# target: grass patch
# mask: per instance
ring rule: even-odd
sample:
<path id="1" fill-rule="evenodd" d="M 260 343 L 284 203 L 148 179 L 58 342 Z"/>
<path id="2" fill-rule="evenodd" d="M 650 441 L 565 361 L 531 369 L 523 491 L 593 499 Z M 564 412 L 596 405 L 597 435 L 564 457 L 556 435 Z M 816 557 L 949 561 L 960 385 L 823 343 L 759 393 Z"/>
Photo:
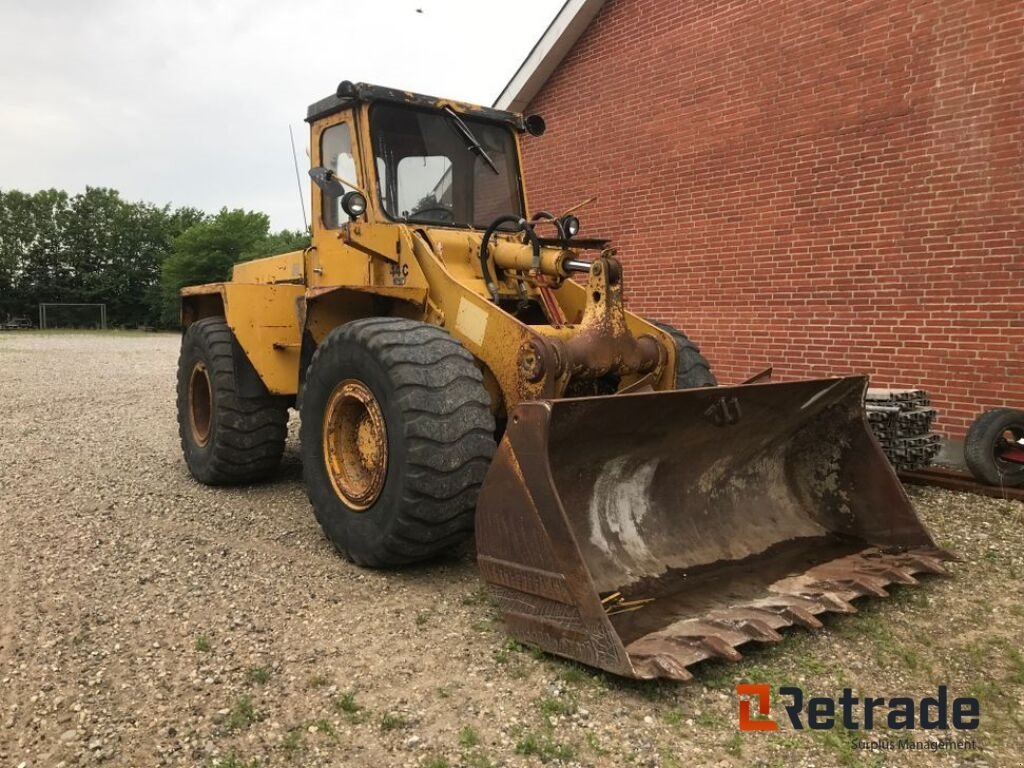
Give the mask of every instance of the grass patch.
<path id="1" fill-rule="evenodd" d="M 547 734 L 531 732 L 524 735 L 515 745 L 515 753 L 526 756 L 535 756 L 545 763 L 555 760 L 572 760 L 576 755 L 576 748 L 572 745 L 557 741 Z"/>
<path id="2" fill-rule="evenodd" d="M 861 737 L 857 731 L 852 731 L 845 728 L 841 721 L 837 720 L 834 729 L 826 731 L 819 731 L 822 746 L 832 754 L 838 765 L 848 768 L 877 764 L 877 759 L 870 762 L 863 760 L 857 749 L 857 744 Z"/>
<path id="3" fill-rule="evenodd" d="M 326 687 L 330 684 L 330 678 L 323 674 L 317 674 L 310 677 L 307 682 L 308 687 L 315 689 Z"/>
<path id="4" fill-rule="evenodd" d="M 209 640 L 206 636 L 200 635 L 194 640 L 194 649 L 198 652 L 209 652 L 212 647 Z"/>
<path id="5" fill-rule="evenodd" d="M 1024 656 L 1015 648 L 1008 648 L 1006 652 L 1010 665 L 1010 681 L 1017 684 L 1024 685 Z"/>
<path id="6" fill-rule="evenodd" d="M 356 701 L 355 692 L 349 691 L 340 694 L 334 697 L 331 703 L 334 710 L 339 713 L 345 716 L 353 723 L 363 722 L 365 713 L 362 706 Z"/>
<path id="7" fill-rule="evenodd" d="M 444 756 L 431 756 L 422 764 L 424 768 L 450 768 L 450 763 Z"/>
<path id="8" fill-rule="evenodd" d="M 500 666 L 504 667 L 507 675 L 514 679 L 521 679 L 527 676 L 528 671 L 515 654 L 521 653 L 527 650 L 527 647 L 520 644 L 509 637 L 502 646 L 493 652 L 493 656 L 496 663 Z"/>
<path id="9" fill-rule="evenodd" d="M 602 745 L 597 735 L 588 729 L 585 734 L 585 739 L 590 750 L 596 755 L 601 756 L 609 754 L 609 750 Z"/>
<path id="10" fill-rule="evenodd" d="M 494 604 L 489 590 L 485 588 L 481 588 L 465 594 L 461 598 L 461 603 L 464 607 L 482 605 L 492 606 Z"/>
<path id="11" fill-rule="evenodd" d="M 729 737 L 724 746 L 727 753 L 735 757 L 738 757 L 742 756 L 743 746 L 743 741 L 741 733 L 737 732 Z"/>
<path id="12" fill-rule="evenodd" d="M 242 696 L 236 700 L 230 710 L 226 722 L 228 729 L 234 731 L 247 729 L 255 723 L 263 719 L 263 715 L 256 711 L 250 696 Z"/>
<path id="13" fill-rule="evenodd" d="M 702 711 L 695 715 L 693 719 L 695 724 L 703 728 L 724 728 L 732 725 L 731 721 L 726 717 L 714 712 Z"/>
<path id="14" fill-rule="evenodd" d="M 353 715 L 361 711 L 362 708 L 356 700 L 354 692 L 348 691 L 336 696 L 333 701 L 333 706 L 336 711 L 349 715 Z"/>
<path id="15" fill-rule="evenodd" d="M 576 703 L 573 699 L 566 697 L 560 697 L 548 696 L 539 700 L 537 704 L 539 710 L 541 714 L 547 717 L 552 716 L 569 716 L 573 714 L 577 711 L 577 707 Z"/>
<path id="16" fill-rule="evenodd" d="M 479 735 L 475 729 L 470 725 L 466 725 L 459 731 L 458 741 L 461 747 L 470 748 L 477 746 L 480 741 Z"/>
<path id="17" fill-rule="evenodd" d="M 335 729 L 332 723 L 326 719 L 321 718 L 311 723 L 310 727 L 318 733 L 333 737 L 336 735 Z"/>
<path id="18" fill-rule="evenodd" d="M 380 717 L 379 726 L 381 731 L 386 733 L 408 726 L 408 720 L 399 714 L 390 712 L 386 712 Z"/>
<path id="19" fill-rule="evenodd" d="M 226 756 L 211 759 L 207 764 L 210 768 L 261 768 L 264 764 L 259 760 L 255 758 L 249 760 L 239 757 L 236 753 L 232 752 Z"/>
<path id="20" fill-rule="evenodd" d="M 608 678 L 604 673 L 567 661 L 560 660 L 557 662 L 559 669 L 557 676 L 560 681 L 570 685 L 590 685 L 600 688 L 608 688 Z"/>
<path id="21" fill-rule="evenodd" d="M 306 749 L 304 737 L 300 728 L 291 728 L 285 735 L 281 747 L 289 761 L 293 759 Z"/>
<path id="22" fill-rule="evenodd" d="M 662 718 L 666 724 L 675 727 L 681 725 L 685 719 L 684 714 L 679 709 L 669 709 L 662 713 Z"/>
<path id="23" fill-rule="evenodd" d="M 246 674 L 246 678 L 250 683 L 263 685 L 269 681 L 272 675 L 271 671 L 268 668 L 260 666 L 261 667 L 252 667 L 247 670 Z"/>

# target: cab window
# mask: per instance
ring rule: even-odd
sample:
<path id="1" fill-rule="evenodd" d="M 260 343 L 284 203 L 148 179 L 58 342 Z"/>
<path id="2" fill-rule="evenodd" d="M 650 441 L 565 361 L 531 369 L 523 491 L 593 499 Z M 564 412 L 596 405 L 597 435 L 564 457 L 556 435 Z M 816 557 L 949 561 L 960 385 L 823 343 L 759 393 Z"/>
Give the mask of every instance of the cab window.
<path id="1" fill-rule="evenodd" d="M 322 166 L 332 170 L 348 191 L 353 189 L 352 184 L 358 184 L 357 171 L 352 148 L 352 139 L 349 123 L 342 122 L 327 129 L 322 133 L 320 150 Z M 322 219 L 325 228 L 336 228 L 347 219 L 341 208 L 341 197 L 333 198 L 322 195 Z"/>

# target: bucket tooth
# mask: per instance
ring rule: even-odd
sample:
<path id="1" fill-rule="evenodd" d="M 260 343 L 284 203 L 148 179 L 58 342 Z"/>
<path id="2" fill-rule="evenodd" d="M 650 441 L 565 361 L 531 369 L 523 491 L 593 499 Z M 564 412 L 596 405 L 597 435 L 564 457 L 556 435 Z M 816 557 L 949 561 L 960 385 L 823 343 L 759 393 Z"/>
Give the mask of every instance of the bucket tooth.
<path id="1" fill-rule="evenodd" d="M 665 678 L 687 683 L 693 679 L 693 675 L 686 669 L 687 664 L 682 663 L 669 653 L 658 653 L 651 655 L 636 654 L 631 652 L 630 659 L 638 677 L 644 679 Z"/>
<path id="2" fill-rule="evenodd" d="M 731 661 L 738 661 L 743 657 L 735 647 L 723 638 L 717 635 L 706 635 L 695 638 L 680 638 L 680 640 L 687 641 L 693 641 L 702 648 L 708 651 L 710 655 L 725 659 Z"/>
<path id="3" fill-rule="evenodd" d="M 886 578 L 891 582 L 907 585 L 918 585 L 919 581 L 910 574 L 898 567 L 893 565 L 876 566 L 872 575 L 875 575 Z"/>
<path id="4" fill-rule="evenodd" d="M 890 595 L 879 583 L 879 579 L 861 574 L 835 579 L 837 585 L 856 591 L 859 595 L 870 595 L 881 598 L 885 598 Z"/>
<path id="5" fill-rule="evenodd" d="M 763 642 L 781 642 L 782 636 L 764 620 L 759 618 L 710 618 L 706 623 L 744 634 L 751 640 Z"/>
<path id="6" fill-rule="evenodd" d="M 716 622 L 702 619 L 683 621 L 634 641 L 627 648 L 630 657 L 652 657 L 664 654 L 673 656 L 678 662 L 689 665 L 708 658 L 718 658 L 730 661 L 738 661 L 743 657 L 734 647 L 756 638 L 734 626 L 722 627 Z"/>
<path id="7" fill-rule="evenodd" d="M 795 605 L 787 605 L 780 608 L 780 613 L 794 624 L 797 624 L 809 629 L 818 629 L 822 628 L 823 624 L 814 614 L 802 607 Z"/>
<path id="8" fill-rule="evenodd" d="M 797 625 L 810 629 L 819 629 L 824 625 L 814 614 L 828 609 L 815 598 L 792 593 L 783 597 L 757 603 L 756 609 L 774 614 L 784 620 L 786 625 Z"/>
<path id="9" fill-rule="evenodd" d="M 827 610 L 838 613 L 847 614 L 853 614 L 858 612 L 856 607 L 850 602 L 842 597 L 835 591 L 836 585 L 831 583 L 819 583 L 818 585 L 823 591 L 812 593 L 802 593 L 803 597 L 815 600 L 820 604 L 826 605 Z"/>
<path id="10" fill-rule="evenodd" d="M 781 638 L 777 630 L 791 625 L 792 622 L 785 617 L 776 609 L 759 606 L 748 605 L 728 610 L 729 615 L 745 621 L 754 622 L 765 625 Z"/>
<path id="11" fill-rule="evenodd" d="M 946 560 L 953 559 L 952 556 L 938 557 L 931 553 L 927 554 L 919 552 L 909 552 L 902 555 L 902 559 L 916 567 L 918 570 L 941 575 L 946 575 L 949 573 L 942 564 L 941 560 Z M 947 553 L 941 553 L 943 556 Z"/>

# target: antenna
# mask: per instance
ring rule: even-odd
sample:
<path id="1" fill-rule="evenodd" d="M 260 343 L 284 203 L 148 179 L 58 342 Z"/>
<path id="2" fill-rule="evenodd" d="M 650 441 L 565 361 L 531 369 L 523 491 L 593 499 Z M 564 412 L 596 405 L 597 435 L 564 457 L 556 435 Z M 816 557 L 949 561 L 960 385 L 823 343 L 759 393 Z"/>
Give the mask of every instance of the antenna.
<path id="1" fill-rule="evenodd" d="M 293 133 L 290 122 L 288 126 L 291 145 L 296 179 L 302 212 L 302 218 L 305 227 L 308 233 L 310 229 L 306 214 L 303 191 Z"/>

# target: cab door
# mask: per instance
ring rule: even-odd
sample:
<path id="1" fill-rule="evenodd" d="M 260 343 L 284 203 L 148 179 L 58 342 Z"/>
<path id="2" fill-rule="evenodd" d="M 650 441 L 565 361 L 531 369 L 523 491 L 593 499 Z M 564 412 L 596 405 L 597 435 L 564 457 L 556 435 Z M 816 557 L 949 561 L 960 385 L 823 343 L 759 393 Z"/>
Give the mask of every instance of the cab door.
<path id="1" fill-rule="evenodd" d="M 332 197 L 326 194 L 315 184 L 311 184 L 312 192 L 313 248 L 307 255 L 307 273 L 309 287 L 370 284 L 370 255 L 347 244 L 349 220 L 341 207 L 341 197 Z M 313 166 L 330 169 L 343 184 L 346 192 L 354 189 L 354 185 L 366 190 L 366 175 L 360 165 L 356 148 L 355 112 L 347 110 L 316 122 L 311 129 L 311 160 Z"/>

